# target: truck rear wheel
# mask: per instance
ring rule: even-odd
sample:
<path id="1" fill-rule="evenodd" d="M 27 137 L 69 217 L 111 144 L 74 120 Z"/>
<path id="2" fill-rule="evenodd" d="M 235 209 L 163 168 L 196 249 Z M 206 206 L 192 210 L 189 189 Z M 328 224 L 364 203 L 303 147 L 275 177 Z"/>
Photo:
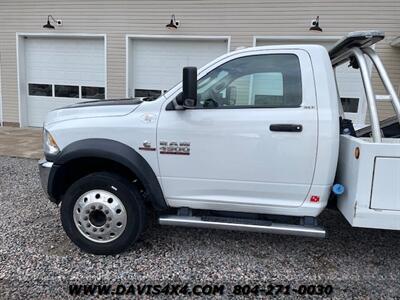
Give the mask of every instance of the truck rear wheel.
<path id="1" fill-rule="evenodd" d="M 116 174 L 105 172 L 97 172 L 84 177 L 75 182 L 67 191 L 61 203 L 61 219 L 63 227 L 67 235 L 78 247 L 87 252 L 95 254 L 117 254 L 127 249 L 131 244 L 135 242 L 143 230 L 145 222 L 145 210 L 143 200 L 137 188 L 126 179 Z"/>

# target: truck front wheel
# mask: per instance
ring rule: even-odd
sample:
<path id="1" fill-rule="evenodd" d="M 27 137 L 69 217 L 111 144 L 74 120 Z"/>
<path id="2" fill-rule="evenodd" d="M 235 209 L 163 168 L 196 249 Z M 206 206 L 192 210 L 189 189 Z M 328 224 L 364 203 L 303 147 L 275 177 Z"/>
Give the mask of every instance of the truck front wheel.
<path id="1" fill-rule="evenodd" d="M 143 229 L 145 222 L 145 210 L 142 197 L 136 187 L 124 178 L 116 174 L 105 172 L 97 172 L 84 177 L 73 183 L 66 193 L 62 200 L 61 207 L 61 219 L 63 227 L 67 235 L 78 247 L 87 252 L 95 254 L 116 254 L 125 250 L 133 243 L 137 240 Z"/>

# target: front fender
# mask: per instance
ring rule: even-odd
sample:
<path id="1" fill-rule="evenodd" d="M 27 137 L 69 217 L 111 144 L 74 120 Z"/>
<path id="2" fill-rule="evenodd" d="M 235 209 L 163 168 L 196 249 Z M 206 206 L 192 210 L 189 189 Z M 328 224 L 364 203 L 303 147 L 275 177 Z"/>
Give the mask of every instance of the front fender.
<path id="1" fill-rule="evenodd" d="M 153 170 L 144 158 L 132 148 L 125 144 L 113 140 L 112 139 L 87 139 L 74 142 L 65 147 L 59 154 L 52 158 L 54 163 L 49 175 L 48 192 L 51 198 L 58 199 L 60 196 L 60 188 L 56 178 L 60 178 L 60 174 L 62 166 L 76 159 L 91 158 L 99 158 L 113 161 L 127 168 L 136 175 L 143 185 L 146 190 L 153 205 L 157 210 L 162 210 L 167 208 L 164 196 L 159 182 Z"/>

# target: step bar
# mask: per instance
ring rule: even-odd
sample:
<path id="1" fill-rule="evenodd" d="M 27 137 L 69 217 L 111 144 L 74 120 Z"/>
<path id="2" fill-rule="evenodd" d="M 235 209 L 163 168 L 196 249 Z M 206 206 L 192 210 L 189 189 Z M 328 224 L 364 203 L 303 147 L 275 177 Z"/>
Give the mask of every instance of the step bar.
<path id="1" fill-rule="evenodd" d="M 265 225 L 257 224 L 239 223 L 204 220 L 200 217 L 188 216 L 182 216 L 170 215 L 168 216 L 163 216 L 159 217 L 159 223 L 162 225 L 167 225 L 187 227 L 216 229 L 229 230 L 244 231 L 264 233 L 280 234 L 311 237 L 320 238 L 325 238 L 326 232 L 323 228 L 316 226 L 308 226 L 288 224 L 270 223 Z"/>

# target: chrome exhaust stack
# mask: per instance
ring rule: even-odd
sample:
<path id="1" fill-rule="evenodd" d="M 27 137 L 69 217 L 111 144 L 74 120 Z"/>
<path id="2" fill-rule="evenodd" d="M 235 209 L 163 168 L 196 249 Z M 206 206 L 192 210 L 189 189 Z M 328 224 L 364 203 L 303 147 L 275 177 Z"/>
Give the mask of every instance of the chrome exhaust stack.
<path id="1" fill-rule="evenodd" d="M 247 220 L 244 222 L 240 219 L 236 220 L 232 218 L 226 221 L 216 219 L 191 216 L 184 216 L 168 215 L 159 217 L 159 224 L 165 225 L 200 228 L 219 229 L 265 233 L 290 235 L 323 238 L 326 236 L 326 232 L 323 228 L 316 226 L 297 225 L 289 224 L 283 224 L 264 221 L 252 220 Z"/>

